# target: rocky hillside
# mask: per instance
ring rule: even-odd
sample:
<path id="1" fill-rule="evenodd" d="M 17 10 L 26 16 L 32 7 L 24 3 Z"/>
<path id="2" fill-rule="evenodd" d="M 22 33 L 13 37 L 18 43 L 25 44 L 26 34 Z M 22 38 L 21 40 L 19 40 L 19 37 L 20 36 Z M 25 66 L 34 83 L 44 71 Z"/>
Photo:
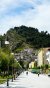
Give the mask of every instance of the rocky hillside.
<path id="1" fill-rule="evenodd" d="M 50 36 L 49 32 L 48 34 L 46 30 L 46 32 L 43 31 L 39 32 L 38 29 L 30 27 L 22 26 L 18 27 L 11 28 L 10 30 L 6 31 L 8 32 L 4 35 L 4 38 L 10 42 L 11 49 L 16 52 L 21 50 L 22 49 L 26 48 L 27 47 L 39 48 L 44 47 L 49 47 L 50 45 Z"/>

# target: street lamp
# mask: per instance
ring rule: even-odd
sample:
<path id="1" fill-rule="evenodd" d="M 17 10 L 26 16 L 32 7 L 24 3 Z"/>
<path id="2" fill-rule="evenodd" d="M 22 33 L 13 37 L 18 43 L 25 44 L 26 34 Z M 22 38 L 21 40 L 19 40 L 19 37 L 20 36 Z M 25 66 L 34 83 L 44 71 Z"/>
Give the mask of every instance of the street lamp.
<path id="1" fill-rule="evenodd" d="M 13 81 L 13 75 L 14 77 L 14 81 L 15 79 L 15 73 L 14 62 L 14 58 L 13 56 L 12 65 L 12 83 Z M 10 54 L 14 56 L 14 53 L 12 53 Z M 15 60 L 16 60 L 16 59 L 15 58 Z"/>
<path id="2" fill-rule="evenodd" d="M 5 45 L 9 45 L 9 41 L 5 41 Z"/>
<path id="3" fill-rule="evenodd" d="M 9 45 L 9 41 L 5 41 L 5 45 Z M 9 79 L 8 77 L 7 80 L 7 86 L 9 86 Z M 9 78 L 9 61 L 8 63 L 8 76 Z"/>
<path id="4" fill-rule="evenodd" d="M 12 61 L 12 83 L 13 81 L 13 70 L 14 58 Z M 14 53 L 11 53 L 11 55 L 14 55 Z"/>

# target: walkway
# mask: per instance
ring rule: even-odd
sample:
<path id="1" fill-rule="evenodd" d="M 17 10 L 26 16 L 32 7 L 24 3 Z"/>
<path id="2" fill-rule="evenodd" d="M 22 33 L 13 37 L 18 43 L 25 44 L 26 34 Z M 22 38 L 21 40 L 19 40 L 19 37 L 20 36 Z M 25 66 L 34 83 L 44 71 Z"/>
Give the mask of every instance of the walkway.
<path id="1" fill-rule="evenodd" d="M 10 80 L 9 85 L 9 87 L 8 88 L 50 88 L 50 77 L 49 77 L 46 75 L 40 75 L 39 78 L 37 74 L 33 74 L 30 72 L 29 71 L 27 76 L 26 73 L 27 72 L 23 72 L 18 78 L 15 78 L 17 79 L 12 82 Z M 1 84 L 0 87 L 1 88 L 7 88 L 6 86 L 6 82 L 5 84 Z"/>

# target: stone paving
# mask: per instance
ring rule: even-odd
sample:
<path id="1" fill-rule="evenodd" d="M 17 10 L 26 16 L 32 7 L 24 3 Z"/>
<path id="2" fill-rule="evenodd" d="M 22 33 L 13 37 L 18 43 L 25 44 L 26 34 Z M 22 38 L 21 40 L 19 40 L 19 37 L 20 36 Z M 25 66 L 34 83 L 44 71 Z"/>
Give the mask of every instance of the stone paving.
<path id="1" fill-rule="evenodd" d="M 16 78 L 16 81 L 15 79 L 12 83 L 10 79 L 9 83 L 9 87 L 6 86 L 7 83 L 2 84 L 1 83 L 0 88 L 50 88 L 50 77 L 49 77 L 46 75 L 41 75 L 40 73 L 39 78 L 37 74 L 34 74 L 30 72 L 29 71 L 27 75 L 26 72 L 26 71 L 22 73 L 21 74 L 21 75 Z"/>

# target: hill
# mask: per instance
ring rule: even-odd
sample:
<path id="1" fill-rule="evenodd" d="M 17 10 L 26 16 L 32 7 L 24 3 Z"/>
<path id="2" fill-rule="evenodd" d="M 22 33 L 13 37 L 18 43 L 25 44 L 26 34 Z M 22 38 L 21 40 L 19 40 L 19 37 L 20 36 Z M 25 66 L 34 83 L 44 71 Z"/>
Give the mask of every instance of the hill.
<path id="1" fill-rule="evenodd" d="M 11 49 L 16 52 L 21 50 L 22 49 L 26 48 L 27 47 L 39 48 L 44 47 L 50 47 L 50 36 L 49 32 L 48 34 L 46 30 L 46 32 L 43 31 L 39 32 L 38 29 L 30 27 L 22 26 L 18 27 L 11 28 L 10 30 L 6 31 L 8 32 L 4 35 L 4 39 L 8 40 L 10 43 Z"/>

